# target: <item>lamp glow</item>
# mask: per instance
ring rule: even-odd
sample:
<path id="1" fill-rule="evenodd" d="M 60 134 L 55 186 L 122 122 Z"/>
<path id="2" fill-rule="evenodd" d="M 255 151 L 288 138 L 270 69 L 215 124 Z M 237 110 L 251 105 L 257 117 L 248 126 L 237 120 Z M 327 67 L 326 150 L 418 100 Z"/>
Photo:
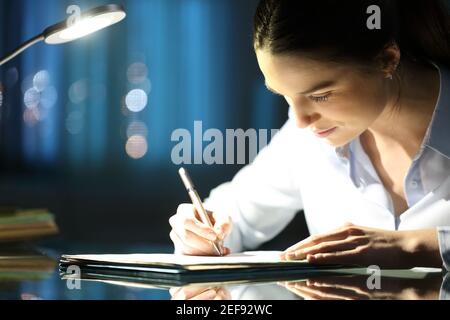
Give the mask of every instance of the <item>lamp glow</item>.
<path id="1" fill-rule="evenodd" d="M 109 12 L 92 16 L 86 16 L 81 18 L 80 21 L 69 27 L 64 28 L 56 28 L 51 30 L 47 29 L 45 33 L 45 42 L 48 44 L 60 44 L 72 41 L 83 37 L 105 28 L 109 26 L 119 22 L 124 19 L 126 15 L 124 11 L 117 11 Z"/>
<path id="2" fill-rule="evenodd" d="M 44 41 L 48 44 L 55 45 L 69 42 L 83 37 L 110 26 L 119 22 L 125 18 L 126 14 L 122 6 L 113 4 L 111 5 L 105 5 L 92 9 L 81 14 L 80 20 L 71 26 L 68 26 L 66 20 L 45 29 L 43 33 L 29 40 L 4 58 L 0 59 L 0 66 L 6 63 L 31 46 L 41 41 Z"/>

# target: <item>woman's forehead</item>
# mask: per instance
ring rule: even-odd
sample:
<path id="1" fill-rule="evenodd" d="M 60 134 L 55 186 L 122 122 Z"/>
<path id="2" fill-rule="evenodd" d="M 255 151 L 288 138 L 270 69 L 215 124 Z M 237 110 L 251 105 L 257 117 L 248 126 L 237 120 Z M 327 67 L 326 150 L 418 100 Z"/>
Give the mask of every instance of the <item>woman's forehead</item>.
<path id="1" fill-rule="evenodd" d="M 268 52 L 259 51 L 257 54 L 259 66 L 265 77 L 266 82 L 266 86 L 276 92 L 291 91 L 295 91 L 299 93 L 305 93 L 316 90 L 320 87 L 327 85 L 329 86 L 340 81 L 350 70 L 348 66 L 341 64 L 325 62 L 306 58 L 299 55 L 274 55 Z"/>

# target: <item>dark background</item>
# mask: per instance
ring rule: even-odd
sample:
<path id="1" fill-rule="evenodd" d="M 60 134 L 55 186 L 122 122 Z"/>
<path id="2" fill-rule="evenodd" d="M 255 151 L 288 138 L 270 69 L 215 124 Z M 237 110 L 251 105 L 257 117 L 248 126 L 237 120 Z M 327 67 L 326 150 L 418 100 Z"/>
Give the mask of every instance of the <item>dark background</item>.
<path id="1" fill-rule="evenodd" d="M 170 245 L 168 219 L 176 210 L 178 204 L 189 200 L 177 174 L 178 167 L 172 163 L 170 155 L 176 143 L 171 141 L 171 133 L 178 128 L 186 128 L 193 134 L 193 121 L 202 120 L 204 129 L 215 128 L 220 130 L 241 128 L 270 129 L 280 128 L 287 118 L 287 107 L 285 102 L 266 91 L 252 48 L 251 33 L 253 15 L 257 0 L 136 0 L 122 1 L 0 0 L 0 57 L 49 26 L 66 18 L 66 8 L 74 3 L 84 10 L 107 3 L 123 3 L 128 17 L 119 24 L 72 43 L 56 46 L 39 43 L 0 68 L 0 206 L 47 207 L 55 214 L 63 238 L 68 241 L 98 244 L 148 243 Z M 210 189 L 231 178 L 243 165 L 186 165 L 196 182 L 199 193 L 206 198 Z M 140 159 L 133 159 L 126 153 L 127 127 L 135 121 L 146 126 L 147 153 Z M 268 247 L 282 249 L 286 242 L 295 242 L 308 234 L 301 214 L 280 237 L 271 242 Z M 124 105 L 125 97 L 131 89 L 145 88 L 148 98 L 147 108 L 138 113 L 129 112 Z M 49 76 L 47 86 L 30 108 L 26 92 L 33 88 L 33 80 L 40 71 Z M 127 76 L 127 70 L 134 62 L 145 66 L 146 83 L 131 83 Z"/>

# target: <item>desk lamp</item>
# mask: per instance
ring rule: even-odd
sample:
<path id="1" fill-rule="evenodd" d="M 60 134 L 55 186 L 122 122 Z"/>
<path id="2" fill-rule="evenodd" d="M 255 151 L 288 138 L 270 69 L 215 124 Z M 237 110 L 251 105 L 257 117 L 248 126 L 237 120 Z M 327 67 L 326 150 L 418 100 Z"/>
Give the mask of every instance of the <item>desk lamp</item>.
<path id="1" fill-rule="evenodd" d="M 65 43 L 78 39 L 119 22 L 125 18 L 126 14 L 122 6 L 113 4 L 93 8 L 81 14 L 80 17 L 74 24 L 70 25 L 68 24 L 67 20 L 61 22 L 47 28 L 40 34 L 27 41 L 3 58 L 0 58 L 0 66 L 6 63 L 28 48 L 39 42 L 44 41 L 48 44 L 53 45 Z"/>

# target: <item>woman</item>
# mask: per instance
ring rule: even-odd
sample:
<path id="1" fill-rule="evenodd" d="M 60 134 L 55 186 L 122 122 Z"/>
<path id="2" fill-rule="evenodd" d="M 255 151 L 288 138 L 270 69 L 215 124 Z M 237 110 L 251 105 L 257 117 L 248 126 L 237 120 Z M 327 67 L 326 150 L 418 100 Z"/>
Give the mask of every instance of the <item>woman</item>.
<path id="1" fill-rule="evenodd" d="M 448 10 L 439 0 L 396 1 L 371 0 L 345 1 L 309 1 L 263 0 L 257 8 L 254 26 L 254 46 L 258 62 L 269 90 L 284 97 L 290 106 L 289 119 L 283 128 L 252 164 L 240 171 L 233 180 L 214 189 L 206 202 L 215 224 L 213 229 L 201 224 L 192 205 L 181 205 L 170 221 L 172 228 L 171 237 L 177 252 L 192 255 L 215 255 L 210 240 L 224 240 L 224 253 L 252 249 L 272 238 L 284 228 L 299 210 L 304 209 L 311 236 L 285 250 L 282 259 L 306 259 L 314 263 L 351 264 L 398 268 L 420 266 L 450 267 L 450 44 Z M 376 25 L 377 12 L 367 8 L 379 8 L 379 29 Z"/>

